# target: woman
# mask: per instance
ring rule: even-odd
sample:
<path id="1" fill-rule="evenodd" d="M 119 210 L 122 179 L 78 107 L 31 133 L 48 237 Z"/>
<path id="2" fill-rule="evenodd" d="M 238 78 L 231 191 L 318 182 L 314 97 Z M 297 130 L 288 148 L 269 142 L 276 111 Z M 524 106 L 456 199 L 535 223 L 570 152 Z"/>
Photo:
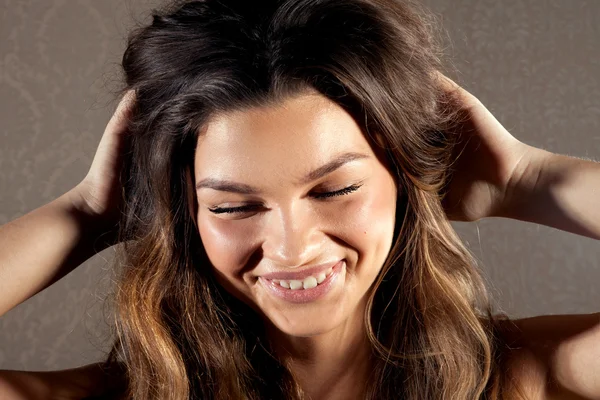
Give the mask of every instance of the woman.
<path id="1" fill-rule="evenodd" d="M 548 153 L 520 142 L 506 131 L 478 100 L 437 71 L 443 69 L 426 11 L 406 1 L 362 0 L 293 0 L 283 1 L 209 0 L 178 2 L 155 14 L 152 24 L 133 32 L 123 58 L 126 93 L 105 132 L 89 172 L 79 185 L 59 199 L 3 227 L 0 240 L 24 246 L 0 255 L 4 270 L 26 284 L 3 291 L 0 310 L 4 312 L 60 277 L 98 250 L 93 244 L 100 236 L 105 246 L 119 243 L 117 263 L 119 278 L 114 301 L 116 343 L 106 363 L 49 375 L 4 372 L 2 383 L 13 399 L 61 393 L 63 398 L 202 399 L 450 399 L 594 398 L 600 391 L 588 371 L 594 367 L 573 355 L 598 350 L 598 315 L 570 317 L 566 329 L 564 320 L 524 320 L 516 323 L 494 314 L 475 261 L 447 220 L 473 221 L 496 215 L 544 224 L 600 239 L 600 215 L 592 206 L 599 196 L 590 189 L 600 177 L 599 164 Z M 35 240 L 22 226 L 41 226 L 66 240 L 30 251 Z M 16 265 L 38 265 L 38 271 L 20 271 Z M 586 340 L 569 340 L 576 331 Z M 541 335 L 550 326 L 553 337 Z"/>

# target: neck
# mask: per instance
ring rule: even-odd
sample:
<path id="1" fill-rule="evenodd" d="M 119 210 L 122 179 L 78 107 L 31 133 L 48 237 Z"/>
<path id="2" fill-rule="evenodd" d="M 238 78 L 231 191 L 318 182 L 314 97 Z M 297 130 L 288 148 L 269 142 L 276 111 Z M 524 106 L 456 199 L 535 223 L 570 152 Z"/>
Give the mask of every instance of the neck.
<path id="1" fill-rule="evenodd" d="M 363 321 L 364 307 L 359 307 L 358 311 L 346 322 L 334 330 L 313 337 L 293 337 L 282 333 L 274 328 L 269 333 L 275 352 L 285 365 L 291 370 L 292 374 L 309 399 L 313 400 L 326 399 L 331 400 L 346 399 L 364 399 L 367 380 L 371 369 L 371 351 Z"/>

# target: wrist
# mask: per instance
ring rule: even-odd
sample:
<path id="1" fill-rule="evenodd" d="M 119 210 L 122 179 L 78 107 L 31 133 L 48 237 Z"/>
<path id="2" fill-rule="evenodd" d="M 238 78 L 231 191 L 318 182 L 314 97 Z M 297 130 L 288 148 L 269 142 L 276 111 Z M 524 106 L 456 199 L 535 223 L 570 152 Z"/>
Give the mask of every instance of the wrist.
<path id="1" fill-rule="evenodd" d="M 94 241 L 94 247 L 99 251 L 107 247 L 109 247 L 118 243 L 118 221 L 99 214 L 92 208 L 82 193 L 82 188 L 78 185 L 61 196 L 62 197 L 64 206 L 68 208 L 70 214 L 77 220 L 79 225 L 86 235 L 93 237 Z"/>
<path id="2" fill-rule="evenodd" d="M 548 183 L 543 171 L 547 170 L 546 166 L 551 158 L 554 154 L 545 150 L 531 146 L 527 146 L 527 150 L 516 166 L 504 189 L 504 193 L 503 200 L 493 216 L 524 220 L 534 212 L 534 208 L 539 204 L 540 199 L 543 199 L 548 189 Z"/>

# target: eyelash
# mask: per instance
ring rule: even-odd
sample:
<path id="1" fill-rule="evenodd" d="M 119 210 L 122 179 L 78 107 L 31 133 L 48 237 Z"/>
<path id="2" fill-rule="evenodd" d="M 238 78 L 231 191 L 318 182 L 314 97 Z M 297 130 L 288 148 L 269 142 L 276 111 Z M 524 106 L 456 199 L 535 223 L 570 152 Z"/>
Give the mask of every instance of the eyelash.
<path id="1" fill-rule="evenodd" d="M 345 195 L 350 194 L 358 189 L 363 185 L 352 185 L 337 191 L 320 193 L 314 195 L 312 196 L 318 199 L 322 199 Z M 225 213 L 230 214 L 246 212 L 250 211 L 253 209 L 261 207 L 257 205 L 251 205 L 249 206 L 245 206 L 229 208 L 208 208 L 212 213 L 217 214 Z"/>

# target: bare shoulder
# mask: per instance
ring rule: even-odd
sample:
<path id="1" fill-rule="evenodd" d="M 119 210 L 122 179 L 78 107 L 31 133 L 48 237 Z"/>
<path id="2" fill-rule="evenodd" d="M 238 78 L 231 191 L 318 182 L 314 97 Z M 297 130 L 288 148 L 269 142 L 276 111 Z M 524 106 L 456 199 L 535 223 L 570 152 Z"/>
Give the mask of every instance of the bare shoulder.
<path id="1" fill-rule="evenodd" d="M 91 398 L 104 395 L 113 389 L 115 383 L 108 379 L 109 376 L 101 363 L 94 363 L 75 368 L 53 371 L 24 371 L 0 370 L 0 398 L 8 400 L 35 400 L 39 399 L 68 400 Z"/>
<path id="2" fill-rule="evenodd" d="M 514 320 L 510 324 L 506 324 L 505 335 L 512 344 L 508 359 L 508 373 L 523 386 L 533 399 L 546 400 L 562 399 L 567 400 L 587 400 L 600 399 L 600 327 L 600 312 L 591 314 L 545 315 Z"/>

